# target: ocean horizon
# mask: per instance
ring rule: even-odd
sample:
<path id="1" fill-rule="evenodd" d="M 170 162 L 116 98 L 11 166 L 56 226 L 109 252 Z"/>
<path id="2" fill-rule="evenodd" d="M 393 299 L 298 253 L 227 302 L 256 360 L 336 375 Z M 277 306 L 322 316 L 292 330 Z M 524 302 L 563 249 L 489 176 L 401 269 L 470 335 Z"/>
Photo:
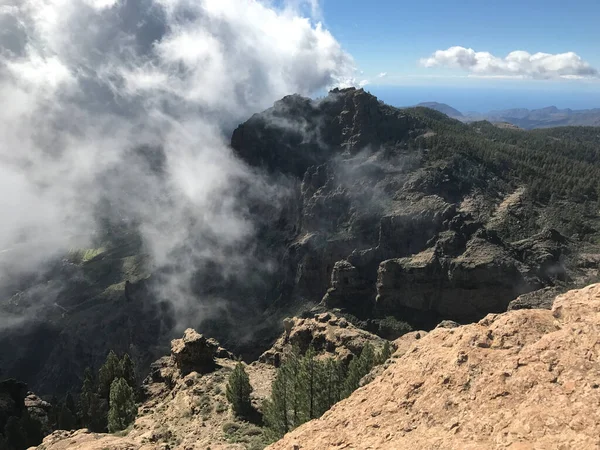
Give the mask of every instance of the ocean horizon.
<path id="1" fill-rule="evenodd" d="M 600 108 L 600 92 L 585 90 L 536 89 L 516 88 L 500 88 L 453 86 L 385 86 L 367 85 L 365 89 L 383 101 L 393 106 L 402 107 L 411 106 L 424 102 L 434 102 L 445 103 L 463 113 L 470 112 L 484 113 L 494 110 L 500 110 L 518 108 L 537 109 L 551 106 L 555 106 L 561 109 L 567 108 L 574 109 L 587 109 Z"/>

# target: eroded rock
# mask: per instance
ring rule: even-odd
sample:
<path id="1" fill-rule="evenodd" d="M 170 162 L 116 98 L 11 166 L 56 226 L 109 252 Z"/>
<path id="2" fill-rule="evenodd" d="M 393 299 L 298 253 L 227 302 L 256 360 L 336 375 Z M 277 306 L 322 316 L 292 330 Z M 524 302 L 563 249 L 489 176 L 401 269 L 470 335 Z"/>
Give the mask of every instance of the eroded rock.
<path id="1" fill-rule="evenodd" d="M 182 339 L 176 339 L 171 342 L 171 355 L 180 372 L 184 375 L 194 371 L 201 373 L 210 372 L 215 368 L 215 358 L 219 349 L 219 345 L 217 341 L 211 338 L 207 338 L 190 328 L 185 331 Z"/>
<path id="2" fill-rule="evenodd" d="M 360 329 L 349 323 L 346 319 L 337 317 L 330 312 L 318 314 L 312 318 L 296 318 L 286 319 L 286 330 L 270 349 L 265 352 L 260 356 L 258 361 L 278 366 L 286 354 L 296 346 L 302 354 L 312 345 L 317 353 L 335 357 L 346 362 L 353 357 L 359 355 L 366 343 L 370 341 L 378 350 L 382 347 L 385 341 L 377 336 L 366 331 Z"/>

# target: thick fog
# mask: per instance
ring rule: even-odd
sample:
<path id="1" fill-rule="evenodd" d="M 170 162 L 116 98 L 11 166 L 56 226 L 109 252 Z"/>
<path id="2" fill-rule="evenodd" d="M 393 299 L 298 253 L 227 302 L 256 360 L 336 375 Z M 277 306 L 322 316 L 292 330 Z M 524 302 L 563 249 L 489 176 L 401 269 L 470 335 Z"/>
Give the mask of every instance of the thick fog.
<path id="1" fill-rule="evenodd" d="M 309 95 L 329 87 L 355 84 L 353 60 L 319 21 L 319 5 L 315 0 L 282 2 L 247 0 L 9 0 L 0 7 L 0 129 L 0 286 L 21 272 L 33 270 L 70 249 L 90 246 L 99 231 L 98 215 L 110 214 L 113 220 L 138 224 L 145 246 L 157 266 L 168 264 L 176 256 L 178 270 L 165 283 L 164 295 L 175 302 L 186 302 L 188 269 L 202 260 L 219 262 L 225 270 L 237 271 L 244 262 L 226 259 L 223 249 L 252 241 L 255 228 L 234 192 L 243 183 L 249 196 L 271 196 L 276 206 L 280 190 L 238 160 L 227 145 L 232 127 L 291 92 Z"/>

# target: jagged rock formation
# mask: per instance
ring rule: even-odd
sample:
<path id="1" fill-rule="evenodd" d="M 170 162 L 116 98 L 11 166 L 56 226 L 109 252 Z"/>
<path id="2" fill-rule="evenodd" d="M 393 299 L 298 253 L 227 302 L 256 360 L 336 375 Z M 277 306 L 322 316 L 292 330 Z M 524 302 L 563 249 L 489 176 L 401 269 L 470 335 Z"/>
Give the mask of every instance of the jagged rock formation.
<path id="1" fill-rule="evenodd" d="M 271 348 L 262 354 L 259 358 L 259 362 L 271 364 L 277 367 L 285 354 L 290 352 L 295 346 L 303 354 L 311 345 L 318 354 L 323 354 L 347 362 L 353 357 L 358 356 L 366 343 L 370 342 L 376 349 L 380 349 L 385 341 L 377 336 L 356 327 L 344 318 L 339 318 L 330 313 L 320 313 L 311 318 L 288 318 L 284 320 L 284 332 Z"/>
<path id="2" fill-rule="evenodd" d="M 261 430 L 252 424 L 241 422 L 232 415 L 225 394 L 225 388 L 229 374 L 237 363 L 232 355 L 224 349 L 213 339 L 207 339 L 192 329 L 187 329 L 182 338 L 173 340 L 170 354 L 153 363 L 150 373 L 143 383 L 142 388 L 146 400 L 140 405 L 137 418 L 131 430 L 124 436 L 119 436 L 90 432 L 86 430 L 56 431 L 45 438 L 38 450 L 99 450 L 103 449 L 144 450 L 185 449 L 191 450 L 220 449 L 243 449 L 261 434 Z M 254 390 L 251 399 L 255 408 L 259 408 L 263 400 L 270 395 L 270 389 L 275 370 L 273 366 L 257 362 L 245 367 Z M 230 434 L 234 428 L 238 434 Z"/>
<path id="3" fill-rule="evenodd" d="M 219 345 L 217 341 L 210 338 L 206 338 L 192 329 L 187 329 L 184 333 L 183 338 L 173 340 L 171 344 L 171 356 L 182 374 L 185 375 L 193 371 L 201 373 L 205 372 L 209 372 L 214 369 L 215 359 Z"/>
<path id="4" fill-rule="evenodd" d="M 600 445 L 599 431 L 600 415 L 597 406 L 600 401 L 599 377 L 600 373 L 598 334 L 600 330 L 600 285 L 592 285 L 583 289 L 569 292 L 556 298 L 552 310 L 515 310 L 500 315 L 490 314 L 477 323 L 456 328 L 437 328 L 428 333 L 410 333 L 396 341 L 398 348 L 391 365 L 375 380 L 335 406 L 320 419 L 305 424 L 268 448 L 272 450 L 304 450 L 330 448 L 360 448 L 383 449 L 413 448 L 428 449 L 524 449 L 595 448 Z"/>
<path id="5" fill-rule="evenodd" d="M 443 249 L 448 246 L 455 247 L 448 242 L 457 239 L 455 234 L 446 234 L 431 248 L 414 256 L 384 261 L 379 267 L 377 287 L 377 308 L 391 314 L 406 308 L 435 312 L 442 317 L 465 321 L 493 312 L 501 312 L 506 310 L 511 300 L 521 293 L 540 289 L 548 280 L 548 274 L 557 279 L 565 276 L 565 268 L 561 259 L 566 250 L 566 239 L 559 233 L 553 230 L 513 244 L 506 244 L 493 234 L 479 230 L 465 245 L 464 252 L 455 258 L 449 257 L 453 252 Z"/>
<path id="6" fill-rule="evenodd" d="M 228 377 L 237 363 L 234 357 L 213 339 L 207 339 L 192 329 L 187 329 L 182 338 L 173 340 L 170 355 L 161 358 L 152 364 L 150 373 L 143 383 L 142 388 L 145 398 L 138 411 L 138 416 L 131 430 L 123 437 L 88 432 L 87 430 L 57 431 L 46 437 L 39 450 L 98 450 L 107 448 L 129 450 L 182 450 L 229 449 L 264 448 L 266 439 L 261 429 L 255 425 L 235 418 L 231 412 L 225 394 Z M 383 346 L 383 340 L 329 313 L 321 313 L 311 319 L 291 318 L 284 321 L 285 332 L 268 351 L 261 356 L 260 360 L 245 366 L 253 389 L 251 401 L 255 410 L 260 412 L 264 400 L 270 396 L 271 384 L 275 376 L 277 363 L 296 345 L 304 352 L 311 345 L 322 355 L 334 356 L 344 361 L 359 354 L 367 341 L 379 349 Z"/>
<path id="7" fill-rule="evenodd" d="M 40 398 L 32 392 L 28 392 L 24 400 L 25 407 L 30 417 L 36 420 L 40 423 L 42 431 L 45 435 L 50 433 L 52 429 L 52 425 L 50 422 L 50 416 L 53 406 L 48 402 Z"/>
<path id="8" fill-rule="evenodd" d="M 362 89 L 333 90 L 324 100 L 313 101 L 297 96 L 285 97 L 270 109 L 253 117 L 234 132 L 231 144 L 238 155 L 250 164 L 262 167 L 273 173 L 282 173 L 297 181 L 298 185 L 289 209 L 282 219 L 287 225 L 289 245 L 282 262 L 279 305 L 319 302 L 328 309 L 340 308 L 361 318 L 390 315 L 407 320 L 417 326 L 431 327 L 443 319 L 466 321 L 479 320 L 488 313 L 505 311 L 510 301 L 522 294 L 550 286 L 564 285 L 576 279 L 584 279 L 583 268 L 569 256 L 579 251 L 573 241 L 546 225 L 532 225 L 541 216 L 527 198 L 527 187 L 516 185 L 506 174 L 466 154 L 432 161 L 427 150 L 418 145 L 420 137 L 434 135 L 431 121 L 449 121 L 443 116 L 423 115 L 387 107 Z"/>

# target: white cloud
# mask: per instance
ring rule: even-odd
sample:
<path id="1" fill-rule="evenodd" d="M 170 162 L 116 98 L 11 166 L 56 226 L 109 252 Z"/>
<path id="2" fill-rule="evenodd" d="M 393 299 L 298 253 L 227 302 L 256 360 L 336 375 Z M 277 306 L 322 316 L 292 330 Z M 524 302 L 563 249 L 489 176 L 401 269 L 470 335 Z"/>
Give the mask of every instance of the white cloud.
<path id="1" fill-rule="evenodd" d="M 8 107 L 0 108 L 0 200 L 3 218 L 0 224 L 0 285 L 10 275 L 6 269 L 31 269 L 38 263 L 73 246 L 83 245 L 95 236 L 98 209 L 108 201 L 117 219 L 139 222 L 145 243 L 158 265 L 167 264 L 178 249 L 186 248 L 190 270 L 171 282 L 170 299 L 185 298 L 187 280 L 198 263 L 208 259 L 224 262 L 224 270 L 240 270 L 243 260 L 225 262 L 223 248 L 251 240 L 254 229 L 232 192 L 242 178 L 262 195 L 277 198 L 266 183 L 235 158 L 227 142 L 232 127 L 286 94 L 297 93 L 308 95 L 333 85 L 356 84 L 354 62 L 327 29 L 287 7 L 276 8 L 267 0 L 9 0 L 9 6 L 0 7 L 0 97 Z M 160 145 L 166 152 L 164 173 L 150 171 L 147 162 L 132 150 L 142 145 Z M 318 14 L 318 1 L 301 2 L 313 13 Z"/>
<path id="2" fill-rule="evenodd" d="M 539 53 L 531 54 L 525 51 L 513 51 L 503 58 L 494 55 L 488 52 L 477 52 L 470 48 L 456 46 L 434 52 L 430 57 L 421 59 L 420 63 L 426 67 L 443 67 L 466 70 L 474 75 L 483 76 L 503 76 L 541 79 L 587 77 L 598 77 L 598 71 L 574 52 L 570 52 L 558 54 Z"/>
<path id="3" fill-rule="evenodd" d="M 382 72 L 378 74 L 377 78 L 383 78 L 387 77 L 388 73 L 387 75 L 387 72 Z"/>

